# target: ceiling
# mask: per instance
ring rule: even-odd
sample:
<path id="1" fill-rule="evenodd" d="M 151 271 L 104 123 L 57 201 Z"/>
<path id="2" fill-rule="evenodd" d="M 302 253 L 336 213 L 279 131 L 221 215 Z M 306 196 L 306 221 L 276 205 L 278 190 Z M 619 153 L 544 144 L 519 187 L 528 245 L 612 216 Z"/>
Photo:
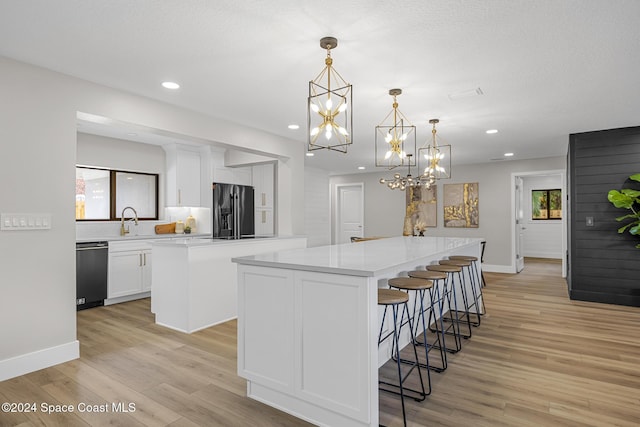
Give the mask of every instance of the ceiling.
<path id="1" fill-rule="evenodd" d="M 398 108 L 417 128 L 419 147 L 430 137 L 429 118 L 439 118 L 438 135 L 451 145 L 454 165 L 504 160 L 503 153 L 514 152 L 513 160 L 566 155 L 569 133 L 640 125 L 640 24 L 640 2 L 636 0 L 468 0 L 444 1 L 426 0 L 380 1 L 366 0 L 314 1 L 292 0 L 178 0 L 13 0 L 0 2 L 0 55 L 277 134 L 303 145 L 306 141 L 306 105 L 309 83 L 324 66 L 325 51 L 319 47 L 320 38 L 333 35 L 340 42 L 332 54 L 336 70 L 353 85 L 353 143 L 348 154 L 322 151 L 304 161 L 307 165 L 324 168 L 336 173 L 358 173 L 357 166 L 366 166 L 365 173 L 374 170 L 374 129 L 392 108 L 388 89 L 402 88 Z M 169 91 L 159 85 L 168 79 L 182 84 L 178 91 Z M 456 96 L 481 88 L 482 96 Z M 301 128 L 294 131 L 286 127 L 294 122 Z M 498 134 L 485 134 L 487 129 L 499 129 Z"/>

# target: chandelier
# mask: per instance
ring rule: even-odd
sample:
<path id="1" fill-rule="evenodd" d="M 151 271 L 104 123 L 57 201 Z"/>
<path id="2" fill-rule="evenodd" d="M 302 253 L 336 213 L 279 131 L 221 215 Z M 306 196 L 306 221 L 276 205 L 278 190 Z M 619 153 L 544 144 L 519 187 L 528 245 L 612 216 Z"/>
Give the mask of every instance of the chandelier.
<path id="1" fill-rule="evenodd" d="M 433 176 L 424 174 L 414 178 L 411 174 L 411 160 L 412 154 L 406 154 L 407 159 L 408 172 L 405 177 L 398 173 L 394 173 L 393 179 L 389 179 L 381 178 L 379 182 L 382 184 L 386 184 L 390 189 L 398 189 L 403 191 L 408 187 L 421 187 L 430 188 L 433 183 L 435 183 L 435 179 Z"/>
<path id="2" fill-rule="evenodd" d="M 413 141 L 412 153 L 416 153 L 416 129 L 398 109 L 397 96 L 403 93 L 401 89 L 392 89 L 388 92 L 393 98 L 392 109 L 383 120 L 375 129 L 375 163 L 377 167 L 386 167 L 389 169 L 404 165 L 407 161 L 411 166 L 415 166 L 415 161 L 411 165 L 411 157 L 405 152 L 405 140 L 408 148 L 411 149 L 411 141 Z"/>
<path id="3" fill-rule="evenodd" d="M 434 180 L 451 178 L 451 146 L 439 144 L 436 135 L 436 124 L 439 123 L 439 119 L 432 119 L 428 121 L 432 126 L 432 140 L 430 144 L 418 150 L 419 164 L 424 164 L 424 169 L 422 176 L 427 177 Z"/>
<path id="4" fill-rule="evenodd" d="M 333 37 L 325 37 L 320 40 L 321 48 L 326 49 L 327 55 L 324 68 L 316 78 L 309 82 L 308 112 L 308 151 L 327 149 L 347 153 L 348 146 L 352 144 L 352 86 L 346 82 L 332 66 L 331 50 L 337 46 L 338 40 Z"/>

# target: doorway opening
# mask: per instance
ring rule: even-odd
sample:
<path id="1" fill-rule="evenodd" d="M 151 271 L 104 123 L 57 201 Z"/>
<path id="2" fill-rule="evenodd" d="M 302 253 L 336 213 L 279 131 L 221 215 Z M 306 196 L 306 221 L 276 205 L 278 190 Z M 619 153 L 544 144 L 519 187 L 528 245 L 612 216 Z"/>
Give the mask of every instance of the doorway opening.
<path id="1" fill-rule="evenodd" d="M 562 264 L 562 276 L 566 277 L 567 228 L 566 223 L 567 214 L 566 177 L 566 170 L 549 170 L 547 171 L 521 172 L 512 173 L 511 179 L 512 193 L 512 270 L 517 273 L 525 269 L 525 258 L 543 258 L 560 260 Z M 561 190 L 561 217 L 542 219 L 535 213 L 537 208 L 535 198 L 538 190 L 552 188 Z"/>

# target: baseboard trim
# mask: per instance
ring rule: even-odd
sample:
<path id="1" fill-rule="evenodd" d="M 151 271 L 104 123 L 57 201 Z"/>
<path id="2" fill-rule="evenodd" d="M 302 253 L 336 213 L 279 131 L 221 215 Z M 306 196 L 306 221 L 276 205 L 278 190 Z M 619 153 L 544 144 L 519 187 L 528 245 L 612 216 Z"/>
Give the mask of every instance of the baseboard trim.
<path id="1" fill-rule="evenodd" d="M 515 268 L 514 266 L 508 265 L 496 265 L 484 264 L 483 262 L 482 266 L 482 270 L 486 272 L 499 273 L 515 274 L 516 273 Z"/>
<path id="2" fill-rule="evenodd" d="M 68 343 L 21 355 L 0 361 L 0 381 L 2 381 L 29 373 L 55 365 L 79 358 L 79 341 L 75 340 Z"/>

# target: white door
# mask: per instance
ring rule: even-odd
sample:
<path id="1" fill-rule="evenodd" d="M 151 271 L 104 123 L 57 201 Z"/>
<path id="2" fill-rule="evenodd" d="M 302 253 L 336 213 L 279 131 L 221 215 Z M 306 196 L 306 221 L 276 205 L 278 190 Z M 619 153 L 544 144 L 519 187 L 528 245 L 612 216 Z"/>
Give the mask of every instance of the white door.
<path id="1" fill-rule="evenodd" d="M 350 242 L 351 237 L 364 237 L 363 220 L 363 184 L 354 184 L 352 185 L 341 185 L 337 187 L 337 234 L 336 242 L 337 244 Z"/>
<path id="2" fill-rule="evenodd" d="M 523 181 L 522 177 L 516 176 L 515 179 L 515 222 L 516 220 L 515 229 L 516 251 L 516 258 L 515 262 L 516 268 L 516 272 L 521 272 L 524 268 L 524 256 L 522 255 L 524 244 L 524 202 L 523 198 L 524 196 Z"/>

